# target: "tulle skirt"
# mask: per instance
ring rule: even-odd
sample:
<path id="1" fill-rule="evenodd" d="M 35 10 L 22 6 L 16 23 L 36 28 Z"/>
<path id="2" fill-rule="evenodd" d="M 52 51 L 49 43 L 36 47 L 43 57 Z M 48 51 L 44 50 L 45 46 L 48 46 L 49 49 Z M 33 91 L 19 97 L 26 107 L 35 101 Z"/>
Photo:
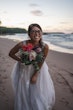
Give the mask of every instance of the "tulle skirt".
<path id="1" fill-rule="evenodd" d="M 18 62 L 14 64 L 13 70 L 11 76 L 12 80 L 12 84 L 14 89 L 15 97 L 15 102 L 14 106 L 15 110 L 52 110 L 52 108 L 55 102 L 55 91 L 54 87 L 53 82 L 49 73 L 48 67 L 46 63 L 47 62 L 44 62 L 38 74 L 37 82 L 35 84 L 31 84 L 30 81 L 30 79 L 32 75 L 34 72 L 34 70 L 33 65 L 27 65 L 27 66 L 21 63 Z"/>

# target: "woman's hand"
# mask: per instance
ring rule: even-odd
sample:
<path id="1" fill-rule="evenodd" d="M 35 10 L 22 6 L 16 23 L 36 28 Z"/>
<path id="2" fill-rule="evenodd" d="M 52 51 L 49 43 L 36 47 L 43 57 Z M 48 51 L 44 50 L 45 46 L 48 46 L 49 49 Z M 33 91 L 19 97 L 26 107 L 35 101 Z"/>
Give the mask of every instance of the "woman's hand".
<path id="1" fill-rule="evenodd" d="M 33 76 L 30 81 L 30 83 L 35 84 L 37 80 L 37 77 L 35 76 Z"/>
<path id="2" fill-rule="evenodd" d="M 30 83 L 35 84 L 37 80 L 38 74 L 39 73 L 35 73 L 35 75 L 34 73 L 30 80 Z"/>

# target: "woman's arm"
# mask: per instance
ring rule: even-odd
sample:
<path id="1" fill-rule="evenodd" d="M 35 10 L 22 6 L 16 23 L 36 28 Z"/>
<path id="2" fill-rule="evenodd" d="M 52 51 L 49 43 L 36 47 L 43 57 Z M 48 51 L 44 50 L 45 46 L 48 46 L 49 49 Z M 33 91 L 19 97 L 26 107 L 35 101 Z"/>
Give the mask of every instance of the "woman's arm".
<path id="1" fill-rule="evenodd" d="M 21 61 L 21 59 L 20 58 L 16 56 L 17 51 L 18 52 L 22 45 L 22 42 L 19 43 L 12 48 L 9 53 L 9 56 L 15 60 L 17 61 Z"/>
<path id="2" fill-rule="evenodd" d="M 43 51 L 44 55 L 44 59 L 43 62 L 39 63 L 38 64 L 39 68 L 41 69 L 42 66 L 47 56 L 49 49 L 48 45 L 46 43 Z"/>
<path id="3" fill-rule="evenodd" d="M 42 66 L 45 60 L 45 59 L 47 56 L 49 49 L 48 45 L 46 43 L 43 51 L 44 55 L 44 59 L 43 62 L 39 63 L 38 64 L 39 68 L 41 69 Z M 32 84 L 36 83 L 36 82 L 38 75 L 38 71 L 35 71 L 33 75 L 32 76 L 30 81 L 32 82 L 30 83 L 34 83 Z"/>

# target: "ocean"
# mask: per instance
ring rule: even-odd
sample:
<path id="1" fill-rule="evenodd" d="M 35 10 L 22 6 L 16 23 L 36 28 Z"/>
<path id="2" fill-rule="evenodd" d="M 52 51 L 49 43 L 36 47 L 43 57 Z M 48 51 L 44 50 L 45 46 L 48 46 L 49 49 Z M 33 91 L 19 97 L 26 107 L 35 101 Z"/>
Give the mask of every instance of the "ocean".
<path id="1" fill-rule="evenodd" d="M 73 34 L 65 34 L 61 33 L 61 34 L 56 33 L 52 34 L 54 33 L 48 33 L 50 34 L 46 34 L 42 36 L 43 41 L 47 43 L 48 44 L 50 49 L 53 50 L 61 52 L 73 54 Z M 16 41 L 17 40 L 21 41 L 29 39 L 28 34 L 27 36 L 27 32 L 26 34 L 21 34 L 7 35 L 0 35 L 0 38 L 4 38 L 11 39 Z"/>

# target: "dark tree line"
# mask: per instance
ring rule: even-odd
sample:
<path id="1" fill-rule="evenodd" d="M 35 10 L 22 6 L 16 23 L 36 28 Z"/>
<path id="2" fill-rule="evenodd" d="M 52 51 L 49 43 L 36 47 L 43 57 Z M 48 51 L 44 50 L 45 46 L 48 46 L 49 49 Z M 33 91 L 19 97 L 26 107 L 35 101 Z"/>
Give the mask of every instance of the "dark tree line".
<path id="1" fill-rule="evenodd" d="M 20 28 L 12 28 L 4 27 L 0 26 L 0 34 L 9 34 L 22 33 L 26 33 L 28 31 L 26 29 Z"/>

